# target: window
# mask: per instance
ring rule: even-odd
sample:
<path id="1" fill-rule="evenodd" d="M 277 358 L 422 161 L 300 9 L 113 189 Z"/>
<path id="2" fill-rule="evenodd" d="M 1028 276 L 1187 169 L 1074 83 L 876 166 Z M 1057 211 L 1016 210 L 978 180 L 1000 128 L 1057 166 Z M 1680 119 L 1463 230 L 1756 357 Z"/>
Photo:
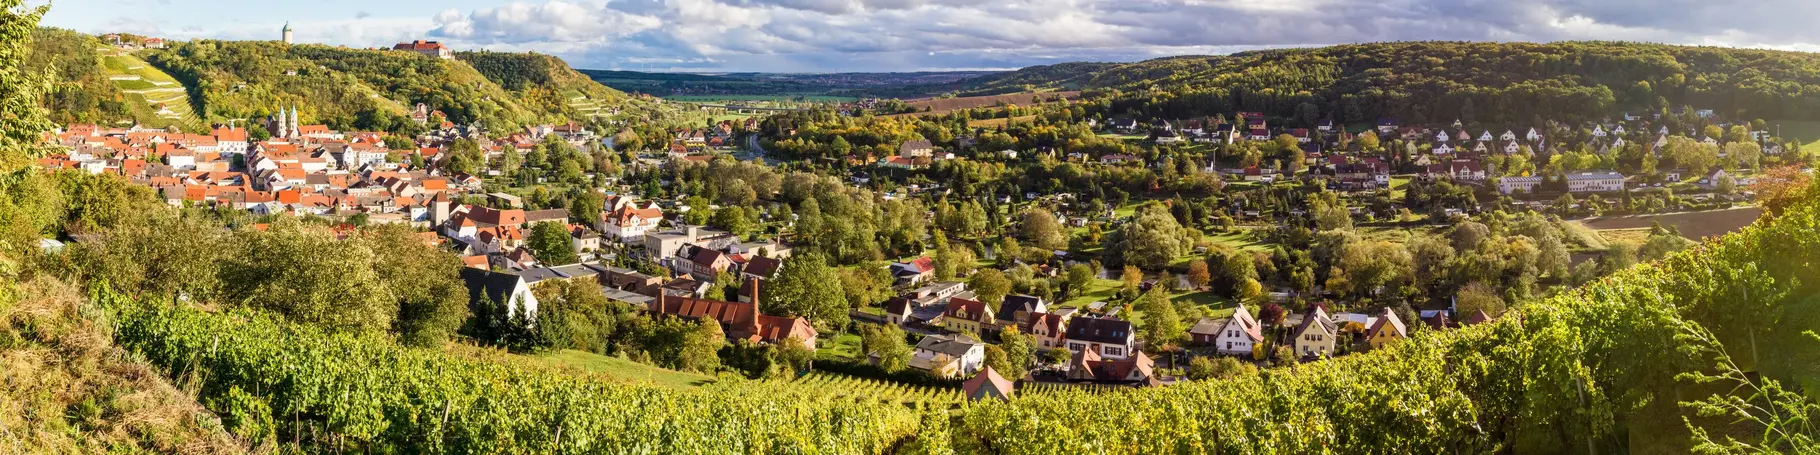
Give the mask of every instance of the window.
<path id="1" fill-rule="evenodd" d="M 1085 345 L 1081 343 L 1070 343 L 1068 348 L 1072 351 L 1080 351 L 1085 349 Z"/>
<path id="2" fill-rule="evenodd" d="M 1115 356 L 1122 356 L 1123 352 L 1122 348 L 1112 347 L 1104 347 L 1105 354 Z"/>
<path id="3" fill-rule="evenodd" d="M 1230 350 L 1232 347 L 1232 342 L 1228 341 L 1230 342 L 1226 342 L 1226 349 Z"/>

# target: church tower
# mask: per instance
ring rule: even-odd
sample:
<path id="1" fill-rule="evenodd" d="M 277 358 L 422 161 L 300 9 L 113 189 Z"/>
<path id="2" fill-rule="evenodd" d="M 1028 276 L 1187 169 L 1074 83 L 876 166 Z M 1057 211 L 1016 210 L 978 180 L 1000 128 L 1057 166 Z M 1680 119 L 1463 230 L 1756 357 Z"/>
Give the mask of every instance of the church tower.
<path id="1" fill-rule="evenodd" d="M 290 113 L 288 126 L 287 128 L 292 138 L 300 137 L 300 128 L 298 115 L 295 106 L 293 106 Z"/>
<path id="2" fill-rule="evenodd" d="M 285 44 L 293 44 L 293 32 L 287 21 L 282 30 L 282 42 Z"/>

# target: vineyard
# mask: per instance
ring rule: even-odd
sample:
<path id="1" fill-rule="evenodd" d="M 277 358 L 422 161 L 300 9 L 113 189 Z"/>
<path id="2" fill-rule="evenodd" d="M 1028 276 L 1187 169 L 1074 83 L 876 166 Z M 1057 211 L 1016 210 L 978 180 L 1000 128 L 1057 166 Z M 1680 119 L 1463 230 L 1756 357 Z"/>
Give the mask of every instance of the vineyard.
<path id="1" fill-rule="evenodd" d="M 820 372 L 815 372 L 787 382 L 789 385 L 806 391 L 817 391 L 839 397 L 863 401 L 871 401 L 900 404 L 915 408 L 946 409 L 957 405 L 965 399 L 960 390 L 922 386 L 913 386 L 886 381 Z"/>
<path id="2" fill-rule="evenodd" d="M 1740 363 L 1769 377 L 1807 380 L 1820 349 L 1797 333 L 1819 313 L 1820 269 L 1807 266 L 1820 256 L 1820 209 L 1808 206 L 1657 263 L 1632 268 L 1564 295 L 1517 306 L 1498 322 L 1456 330 L 1420 332 L 1411 340 L 1371 352 L 1233 379 L 1118 392 L 1069 384 L 1041 385 L 1023 389 L 1016 400 L 962 405 L 960 392 L 821 373 L 789 381 L 737 381 L 689 390 L 625 384 L 403 347 L 380 335 L 333 334 L 248 311 L 219 312 L 135 302 L 100 289 L 93 299 L 120 316 L 118 343 L 144 357 L 221 417 L 228 431 L 255 444 L 290 444 L 306 452 L 548 453 L 567 452 L 743 453 L 919 453 L 924 450 L 1020 454 L 1101 453 L 1437 453 L 1686 452 L 1691 437 L 1680 418 L 1747 438 L 1761 430 L 1695 416 L 1674 406 L 1676 395 L 1694 399 L 1725 390 L 1679 382 L 1674 376 L 1710 365 L 1686 334 L 1709 329 L 1725 346 L 1753 346 Z"/>
<path id="3" fill-rule="evenodd" d="M 616 383 L 446 355 L 439 352 L 405 348 L 383 337 L 330 334 L 251 312 L 210 313 L 194 309 L 135 302 L 100 288 L 93 299 L 121 314 L 118 342 L 161 368 L 222 418 L 226 429 L 255 446 L 289 444 L 314 452 L 443 453 L 878 453 L 914 432 L 919 416 L 910 409 L 843 400 L 825 400 L 820 393 L 785 387 L 714 387 L 688 392 Z"/>
<path id="4" fill-rule="evenodd" d="M 1751 437 L 1762 429 L 1694 415 L 1674 404 L 1725 390 L 1676 380 L 1676 374 L 1705 369 L 1709 345 L 1686 335 L 1708 331 L 1725 346 L 1739 346 L 1739 364 L 1766 377 L 1811 381 L 1820 342 L 1800 337 L 1819 313 L 1820 268 L 1820 207 L 1809 205 L 1654 264 L 1635 267 L 1563 295 L 1519 305 L 1498 322 L 1449 331 L 1426 331 L 1407 341 L 1370 352 L 1232 379 L 1122 392 L 1060 384 L 1028 387 L 1011 401 L 962 404 L 961 393 L 819 372 L 792 381 L 735 381 L 687 390 L 623 383 L 401 346 L 385 336 L 332 333 L 247 310 L 218 312 L 134 301 L 99 288 L 91 299 L 118 316 L 118 344 L 142 357 L 221 417 L 226 430 L 258 447 L 277 445 L 318 452 L 473 453 L 641 452 L 648 453 L 919 453 L 924 450 L 1021 454 L 1088 453 L 1559 453 L 1586 450 L 1604 453 L 1676 453 L 1691 450 L 1682 415 L 1725 436 Z"/>

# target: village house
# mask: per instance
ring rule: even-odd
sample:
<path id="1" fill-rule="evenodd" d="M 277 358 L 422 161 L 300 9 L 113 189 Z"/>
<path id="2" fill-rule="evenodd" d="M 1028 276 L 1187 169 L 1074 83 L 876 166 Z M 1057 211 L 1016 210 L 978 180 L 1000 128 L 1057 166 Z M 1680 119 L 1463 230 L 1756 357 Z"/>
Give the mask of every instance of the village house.
<path id="1" fill-rule="evenodd" d="M 1210 336 L 1196 335 L 1196 342 L 1212 345 L 1217 353 L 1225 355 L 1242 356 L 1248 356 L 1252 355 L 1254 347 L 1263 341 L 1261 324 L 1252 316 L 1243 304 L 1237 304 L 1233 316 L 1229 318 Z"/>
<path id="2" fill-rule="evenodd" d="M 957 298 L 951 298 L 942 317 L 942 326 L 949 331 L 953 332 L 970 334 L 977 337 L 982 336 L 987 328 L 992 327 L 995 318 L 989 312 L 986 304 L 977 300 Z"/>
<path id="3" fill-rule="evenodd" d="M 1068 324 L 1064 338 L 1067 348 L 1072 352 L 1092 351 L 1097 356 L 1105 358 L 1122 359 L 1131 356 L 1136 349 L 1135 335 L 1131 322 L 1116 319 L 1080 317 L 1072 319 Z"/>
<path id="4" fill-rule="evenodd" d="M 1407 328 L 1402 320 L 1392 311 L 1388 308 L 1384 308 L 1380 314 L 1365 332 L 1368 344 L 1374 349 L 1395 341 L 1408 338 Z"/>
<path id="5" fill-rule="evenodd" d="M 924 336 L 916 345 L 909 363 L 910 367 L 927 372 L 937 377 L 956 377 L 970 375 L 984 366 L 984 344 L 960 336 L 944 334 Z"/>
<path id="6" fill-rule="evenodd" d="M 1304 316 L 1302 322 L 1292 334 L 1294 350 L 1303 357 L 1322 357 L 1330 355 L 1335 351 L 1338 333 L 1335 325 L 1329 315 L 1321 305 L 1315 305 L 1310 313 Z"/>
<path id="7" fill-rule="evenodd" d="M 537 312 L 538 301 L 529 284 L 518 274 L 495 272 L 479 268 L 463 267 L 460 274 L 469 292 L 469 299 L 471 303 L 486 301 L 508 310 L 508 315 L 522 315 L 529 319 L 534 318 Z"/>
<path id="8" fill-rule="evenodd" d="M 1054 313 L 1035 313 L 1028 316 L 1028 323 L 1023 329 L 1024 333 L 1035 338 L 1038 348 L 1045 349 L 1060 349 L 1065 346 L 1064 342 L 1067 324 L 1073 313 L 1072 309 L 1065 309 Z"/>
<path id="9" fill-rule="evenodd" d="M 1007 327 L 1016 327 L 1020 329 L 1024 328 L 1028 323 L 1030 315 L 1045 312 L 1048 304 L 1041 298 L 1027 295 L 1011 295 L 1005 297 L 1003 301 L 999 306 L 995 320 L 996 325 L 1002 328 Z"/>
<path id="10" fill-rule="evenodd" d="M 1002 401 L 1008 400 L 1015 394 L 1014 383 L 1004 378 L 993 369 L 988 366 L 971 378 L 963 382 L 961 388 L 968 401 L 976 401 L 994 399 Z"/>
<path id="11" fill-rule="evenodd" d="M 1136 383 L 1150 386 L 1161 385 L 1154 376 L 1154 361 L 1142 352 L 1136 352 L 1132 356 L 1113 359 L 1108 359 L 1091 350 L 1084 350 L 1074 354 L 1069 363 L 1067 378 L 1074 381 L 1089 381 L 1107 383 Z"/>
<path id="12" fill-rule="evenodd" d="M 640 207 L 633 202 L 620 207 L 603 212 L 597 224 L 596 228 L 610 238 L 623 243 L 631 243 L 641 240 L 649 231 L 658 227 L 663 219 L 663 211 L 654 205 L 646 207 Z"/>

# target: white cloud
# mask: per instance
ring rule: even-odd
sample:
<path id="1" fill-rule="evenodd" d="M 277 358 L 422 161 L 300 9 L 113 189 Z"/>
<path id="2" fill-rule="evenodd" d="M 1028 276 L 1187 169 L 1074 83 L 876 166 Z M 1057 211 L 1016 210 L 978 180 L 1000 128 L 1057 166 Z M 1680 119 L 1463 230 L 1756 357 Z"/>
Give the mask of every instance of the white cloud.
<path id="1" fill-rule="evenodd" d="M 300 41 L 371 47 L 426 36 L 463 48 L 543 52 L 563 56 L 578 67 L 639 68 L 667 65 L 765 71 L 897 70 L 941 68 L 998 68 L 1081 60 L 1138 60 L 1176 53 L 1226 52 L 1231 50 L 1395 40 L 1485 40 L 1508 41 L 1622 40 L 1812 50 L 1820 40 L 1820 29 L 1806 23 L 1820 14 L 1820 0 L 1000 0 L 516 0 L 498 6 L 441 10 L 421 19 L 385 18 L 386 12 L 374 17 L 294 23 Z M 275 39 L 279 23 L 220 27 L 205 23 L 181 30 L 124 13 L 110 25 L 121 31 L 161 33 L 177 38 L 201 36 L 240 39 Z"/>

